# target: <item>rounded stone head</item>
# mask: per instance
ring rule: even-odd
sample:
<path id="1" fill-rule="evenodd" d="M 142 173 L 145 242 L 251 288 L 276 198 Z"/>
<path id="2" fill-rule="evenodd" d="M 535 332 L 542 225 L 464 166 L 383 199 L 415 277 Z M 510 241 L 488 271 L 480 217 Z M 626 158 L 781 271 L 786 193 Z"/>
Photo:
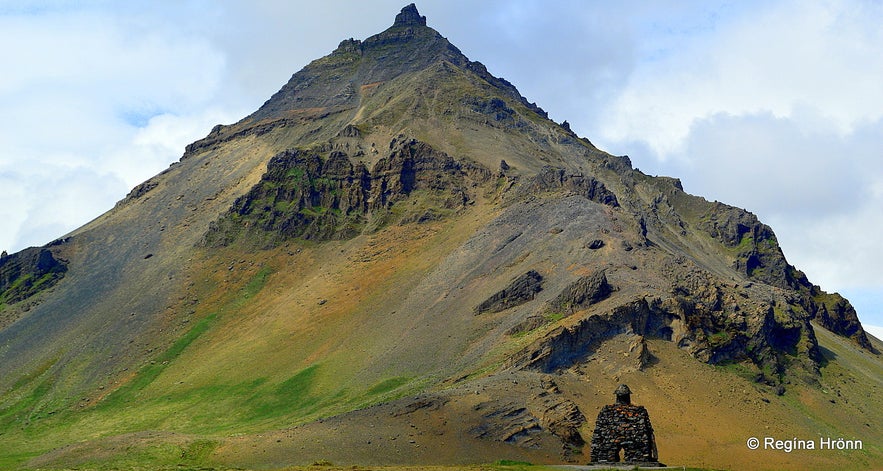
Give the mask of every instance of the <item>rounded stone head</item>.
<path id="1" fill-rule="evenodd" d="M 629 388 L 626 384 L 620 384 L 615 391 L 616 401 L 617 404 L 631 404 L 630 398 L 631 392 Z"/>

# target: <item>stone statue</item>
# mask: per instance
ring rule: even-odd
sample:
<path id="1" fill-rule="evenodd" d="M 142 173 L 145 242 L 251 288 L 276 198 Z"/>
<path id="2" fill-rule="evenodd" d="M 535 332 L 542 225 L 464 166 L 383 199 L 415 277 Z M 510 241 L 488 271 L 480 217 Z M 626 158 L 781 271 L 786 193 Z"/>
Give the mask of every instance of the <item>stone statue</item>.
<path id="1" fill-rule="evenodd" d="M 622 384 L 615 390 L 616 402 L 612 405 L 605 405 L 599 413 L 591 442 L 591 461 L 599 463 L 620 461 L 620 450 L 624 451 L 624 462 L 646 465 L 655 465 L 662 466 L 658 461 L 657 450 L 653 430 L 647 410 L 642 406 L 631 405 L 631 392 L 627 385 Z"/>

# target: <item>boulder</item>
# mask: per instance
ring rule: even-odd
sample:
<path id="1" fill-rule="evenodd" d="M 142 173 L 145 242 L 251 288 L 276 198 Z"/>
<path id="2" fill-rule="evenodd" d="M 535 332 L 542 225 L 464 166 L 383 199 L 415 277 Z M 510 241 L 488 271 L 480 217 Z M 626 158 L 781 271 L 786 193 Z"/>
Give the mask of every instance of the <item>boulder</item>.
<path id="1" fill-rule="evenodd" d="M 576 310 L 583 309 L 604 299 L 614 291 L 613 287 L 608 283 L 605 273 L 602 271 L 580 278 L 568 286 L 550 303 L 553 310 L 571 313 Z"/>
<path id="2" fill-rule="evenodd" d="M 534 299 L 535 295 L 542 290 L 542 284 L 543 278 L 537 271 L 531 270 L 511 281 L 507 287 L 493 295 L 475 308 L 475 313 L 479 314 L 487 312 L 499 312 L 524 303 Z"/>

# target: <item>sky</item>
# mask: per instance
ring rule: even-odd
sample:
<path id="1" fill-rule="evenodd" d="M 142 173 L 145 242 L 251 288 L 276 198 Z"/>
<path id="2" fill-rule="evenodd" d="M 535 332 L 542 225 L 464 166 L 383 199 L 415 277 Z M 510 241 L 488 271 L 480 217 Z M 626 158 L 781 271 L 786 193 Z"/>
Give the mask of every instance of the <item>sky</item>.
<path id="1" fill-rule="evenodd" d="M 429 23 L 473 60 L 482 61 L 494 75 L 507 79 L 557 121 L 567 120 L 575 132 L 611 154 L 626 155 L 646 174 L 678 176 L 687 192 L 748 209 L 773 228 L 788 260 L 824 289 L 841 293 L 854 304 L 866 328 L 883 338 L 883 301 L 883 253 L 877 241 L 883 230 L 883 30 L 883 3 L 878 0 L 763 1 L 685 0 L 672 1 L 426 0 L 416 4 Z M 388 27 L 407 1 L 175 0 L 131 1 L 0 0 L 0 229 L 0 249 L 11 252 L 52 241 L 112 208 L 130 189 L 179 159 L 186 144 L 205 136 L 216 123 L 231 124 L 256 109 L 309 61 L 329 54 L 343 38 L 363 39 Z"/>

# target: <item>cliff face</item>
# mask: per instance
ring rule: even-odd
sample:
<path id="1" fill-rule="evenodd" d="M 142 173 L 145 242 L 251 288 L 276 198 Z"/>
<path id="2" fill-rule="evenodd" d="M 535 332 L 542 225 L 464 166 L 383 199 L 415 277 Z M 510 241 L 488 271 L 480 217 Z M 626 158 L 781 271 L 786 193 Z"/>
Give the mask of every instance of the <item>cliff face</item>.
<path id="1" fill-rule="evenodd" d="M 0 313 L 6 306 L 24 301 L 51 287 L 64 277 L 67 268 L 66 263 L 56 258 L 48 248 L 29 248 L 8 256 L 5 251 L 0 258 Z"/>
<path id="2" fill-rule="evenodd" d="M 370 172 L 363 162 L 353 163 L 345 152 L 336 149 L 333 143 L 311 151 L 295 149 L 285 151 L 271 158 L 260 183 L 235 201 L 230 211 L 210 227 L 205 237 L 205 244 L 210 246 L 227 245 L 242 237 L 263 240 L 271 246 L 285 240 L 299 238 L 315 240 L 344 239 L 354 237 L 370 227 L 375 229 L 393 215 L 390 210 L 396 203 L 406 200 L 416 191 L 423 194 L 422 214 L 408 214 L 419 223 L 463 208 L 471 199 L 466 188 L 488 182 L 491 177 L 490 171 L 477 165 L 458 162 L 424 143 L 400 136 L 390 142 L 385 156 L 377 159 Z M 365 156 L 367 151 L 378 155 L 379 150 L 358 144 L 353 146 L 355 157 Z M 359 132 L 350 127 L 345 133 L 353 137 Z"/>
<path id="3" fill-rule="evenodd" d="M 114 209 L 50 247 L 30 249 L 0 260 L 0 408 L 0 449 L 24 449 L 32 467 L 76 467 L 93 450 L 169 449 L 173 467 L 185 456 L 197 456 L 186 465 L 265 467 L 303 464 L 290 457 L 336 452 L 344 463 L 373 464 L 376 456 L 397 457 L 377 464 L 489 462 L 513 456 L 535 462 L 586 459 L 586 421 L 607 399 L 602 393 L 625 377 L 642 391 L 654 420 L 662 458 L 727 466 L 713 446 L 694 456 L 672 442 L 736 443 L 743 452 L 746 417 L 775 417 L 784 428 L 814 433 L 822 426 L 846 433 L 876 433 L 848 417 L 867 412 L 869 424 L 883 420 L 876 397 L 865 393 L 879 383 L 879 345 L 866 336 L 849 301 L 816 286 L 786 260 L 772 230 L 747 211 L 685 193 L 677 179 L 643 175 L 627 158 L 606 154 L 521 96 L 513 85 L 461 54 L 410 5 L 402 10 L 390 28 L 365 40 L 345 39 L 335 51 L 300 70 L 256 112 L 231 125 L 220 125 L 187 148 L 179 162 L 133 189 Z M 798 402 L 808 397 L 820 415 L 805 419 Z M 427 440 L 437 436 L 456 444 L 457 456 Z M 73 446 L 70 437 L 86 429 L 92 440 Z M 701 427 L 711 416 L 728 427 Z M 683 419 L 700 424 L 685 433 Z M 853 457 L 834 464 L 856 467 Z"/>

